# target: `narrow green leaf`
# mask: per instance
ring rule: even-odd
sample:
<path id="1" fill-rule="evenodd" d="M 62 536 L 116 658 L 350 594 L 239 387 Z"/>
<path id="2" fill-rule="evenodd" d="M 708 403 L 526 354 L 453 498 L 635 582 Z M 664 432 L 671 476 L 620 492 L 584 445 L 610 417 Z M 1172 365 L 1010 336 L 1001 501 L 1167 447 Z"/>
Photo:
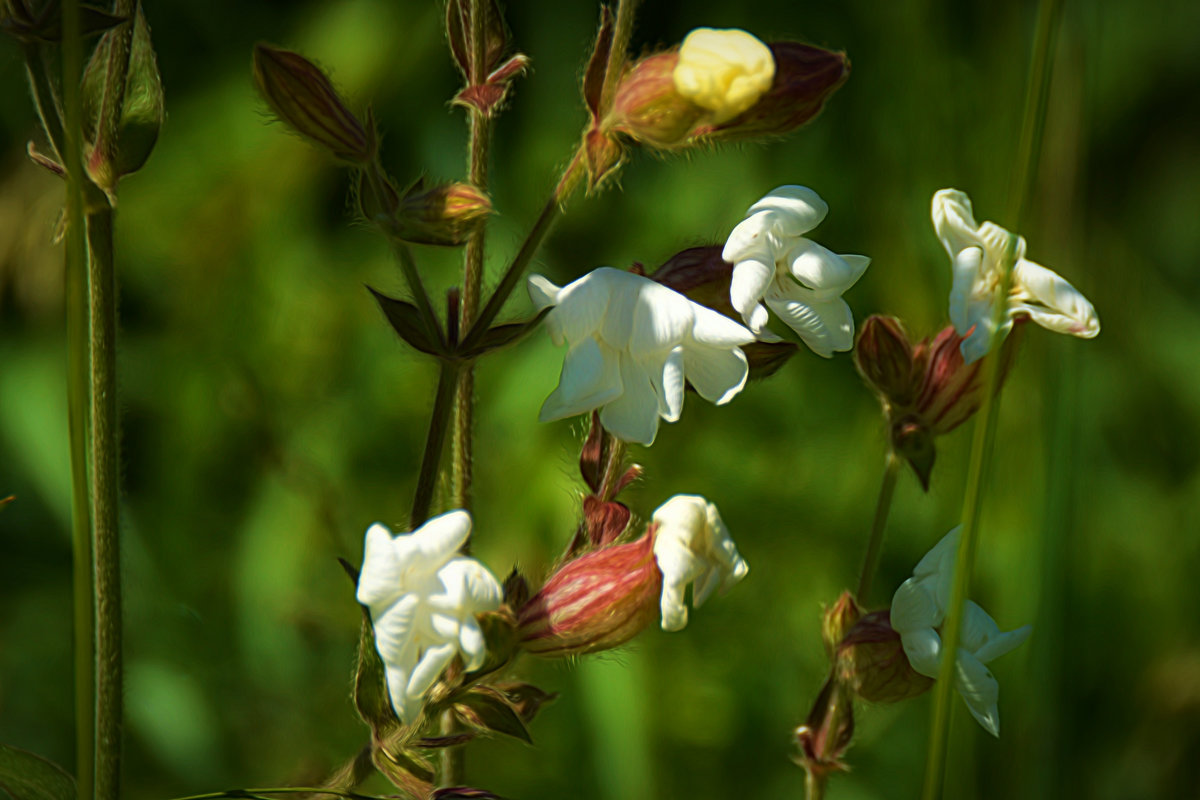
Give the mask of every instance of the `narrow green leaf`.
<path id="1" fill-rule="evenodd" d="M 389 323 L 400 337 L 416 350 L 435 356 L 446 356 L 446 351 L 437 337 L 430 334 L 419 311 L 413 304 L 386 296 L 367 286 L 368 290 L 372 293 L 386 317 Z"/>
<path id="2" fill-rule="evenodd" d="M 505 683 L 496 685 L 495 688 L 502 692 L 523 721 L 528 724 L 538 712 L 542 706 L 556 699 L 558 694 L 545 691 L 536 686 L 526 683 Z"/>
<path id="3" fill-rule="evenodd" d="M 491 327 L 481 336 L 479 344 L 475 346 L 463 356 L 467 358 L 475 358 L 491 351 L 513 344 L 534 330 L 537 326 L 552 309 L 548 307 L 529 320 L 523 322 L 499 325 Z"/>
<path id="4" fill-rule="evenodd" d="M 360 716 L 370 727 L 377 738 L 382 738 L 400 727 L 400 723 L 393 710 L 387 690 L 385 667 L 378 653 L 368 610 L 363 607 L 354 690 L 354 702 Z"/>
<path id="5" fill-rule="evenodd" d="M 477 729 L 507 735 L 532 744 L 532 739 L 524 723 L 507 698 L 500 692 L 490 687 L 478 686 L 457 700 L 455 708 L 467 724 Z"/>
<path id="6" fill-rule="evenodd" d="M 65 771 L 53 763 L 30 752 L 5 745 L 0 745 L 0 787 L 16 800 L 75 800 L 76 792 L 74 779 Z"/>

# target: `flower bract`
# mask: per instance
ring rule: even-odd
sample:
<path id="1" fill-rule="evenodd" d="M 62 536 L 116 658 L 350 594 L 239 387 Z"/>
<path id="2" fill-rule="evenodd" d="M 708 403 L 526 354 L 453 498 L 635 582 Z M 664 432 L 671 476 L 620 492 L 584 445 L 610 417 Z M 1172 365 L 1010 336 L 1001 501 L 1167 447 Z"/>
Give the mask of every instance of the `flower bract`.
<path id="1" fill-rule="evenodd" d="M 673 75 L 676 92 L 699 106 L 713 112 L 712 124 L 718 124 L 737 116 L 751 107 L 771 87 L 775 72 L 775 61 L 772 52 L 764 43 L 745 31 L 734 29 L 697 28 L 682 41 Z"/>
<path id="2" fill-rule="evenodd" d="M 951 530 L 917 565 L 912 576 L 901 585 L 894 596 L 890 613 L 891 627 L 900 634 L 905 653 L 913 669 L 928 677 L 937 679 L 941 660 L 942 639 L 939 630 L 946 618 L 951 598 L 954 566 L 960 528 Z M 963 625 L 956 660 L 956 685 L 974 718 L 992 735 L 999 736 L 998 683 L 985 664 L 1021 645 L 1032 629 L 1027 625 L 1009 632 L 1001 632 L 992 617 L 969 599 L 964 606 Z"/>
<path id="3" fill-rule="evenodd" d="M 686 380 L 704 398 L 718 405 L 726 403 L 744 388 L 748 372 L 747 359 L 738 346 L 753 342 L 754 336 L 746 328 L 664 286 L 634 273 L 602 267 L 561 288 L 539 275 L 529 277 L 529 292 L 536 308 L 554 307 L 544 320 L 554 344 L 569 344 L 558 386 L 542 406 L 539 419 L 545 423 L 599 409 L 602 426 L 624 441 L 653 444 L 660 417 L 672 423 L 681 415 Z"/>
<path id="4" fill-rule="evenodd" d="M 387 527 L 377 522 L 366 533 L 364 559 L 357 590 L 357 600 L 370 611 L 377 650 L 384 664 L 389 695 L 393 709 L 402 722 L 411 723 L 420 712 L 424 696 L 455 657 L 461 655 L 467 670 L 481 667 L 487 652 L 484 637 L 474 615 L 498 609 L 502 601 L 502 590 L 498 581 L 480 562 L 457 554 L 471 531 L 470 514 L 459 509 L 433 518 L 412 533 L 393 536 Z"/>
<path id="5" fill-rule="evenodd" d="M 848 351 L 853 347 L 854 327 L 852 312 L 841 295 L 861 277 L 871 260 L 863 255 L 838 255 L 802 235 L 816 227 L 827 215 L 828 207 L 815 191 L 805 186 L 780 185 L 750 207 L 744 220 L 732 229 L 721 258 L 735 265 L 731 285 L 731 302 L 757 337 L 767 341 L 779 338 L 766 329 L 769 307 L 818 355 L 829 357 L 836 351 Z"/>
<path id="6" fill-rule="evenodd" d="M 1094 307 L 1079 291 L 1053 271 L 1024 258 L 1026 243 L 1023 237 L 1016 237 L 1011 284 L 998 331 L 993 321 L 993 304 L 1003 284 L 1006 253 L 1012 233 L 989 221 L 979 225 L 974 218 L 970 198 L 957 189 L 943 189 L 934 194 L 931 212 L 935 231 L 952 262 L 953 275 L 949 309 L 951 321 L 960 335 L 966 337 L 960 348 L 967 364 L 983 357 L 991 348 L 993 337 L 1006 335 L 1015 317 L 1027 316 L 1046 329 L 1090 339 L 1098 334 L 1100 327 Z"/>
<path id="7" fill-rule="evenodd" d="M 663 630 L 680 631 L 688 622 L 688 610 L 684 600 L 685 587 L 693 581 L 693 606 L 698 607 L 718 588 L 723 594 L 748 574 L 748 565 L 739 553 L 715 505 L 696 495 L 675 495 L 654 512 L 653 521 L 658 525 L 653 552 L 664 578 L 660 606 Z"/>

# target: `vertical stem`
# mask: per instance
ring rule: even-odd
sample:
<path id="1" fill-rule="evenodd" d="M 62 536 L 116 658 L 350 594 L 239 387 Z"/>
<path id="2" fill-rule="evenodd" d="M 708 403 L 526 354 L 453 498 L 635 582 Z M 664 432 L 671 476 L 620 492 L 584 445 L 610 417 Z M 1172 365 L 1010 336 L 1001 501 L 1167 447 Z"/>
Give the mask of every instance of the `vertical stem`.
<path id="1" fill-rule="evenodd" d="M 439 474 L 439 463 L 451 414 L 458 369 L 452 362 L 441 361 L 437 388 L 410 517 L 410 527 L 414 530 L 429 518 L 431 505 Z"/>
<path id="2" fill-rule="evenodd" d="M 119 529 L 118 425 L 116 395 L 116 282 L 113 256 L 112 209 L 105 203 L 91 210 L 86 218 L 89 247 L 89 301 L 91 321 L 91 508 L 94 537 L 97 692 L 96 701 L 96 797 L 100 800 L 118 800 L 120 781 L 122 714 L 122 634 Z"/>
<path id="3" fill-rule="evenodd" d="M 885 468 L 867 549 L 855 595 L 859 605 L 866 605 L 867 596 L 881 557 L 883 540 L 901 462 L 895 451 L 889 448 L 885 461 Z"/>
<path id="4" fill-rule="evenodd" d="M 827 773 L 818 773 L 809 769 L 806 773 L 805 789 L 806 791 L 806 800 L 823 800 L 825 796 L 825 791 L 828 779 Z"/>
<path id="5" fill-rule="evenodd" d="M 68 350 L 68 411 L 71 448 L 75 698 L 76 714 L 76 783 L 79 800 L 91 800 L 94 795 L 95 756 L 95 688 L 93 590 L 91 524 L 88 485 L 87 427 L 89 378 L 88 357 L 87 255 L 84 236 L 83 181 L 81 158 L 81 109 L 79 85 L 82 68 L 81 33 L 78 0 L 64 0 L 62 8 L 62 69 L 65 118 L 60 145 L 67 175 L 66 291 Z M 34 83 L 49 88 L 49 80 Z M 44 117 L 54 114 L 41 107 Z M 46 101 L 39 92 L 39 107 Z"/>
<path id="6" fill-rule="evenodd" d="M 945 775 L 945 758 L 951 714 L 951 700 L 964 603 L 967 595 L 976 546 L 985 470 L 993 447 L 996 423 L 997 388 L 1001 358 L 994 357 L 999 341 L 993 341 L 993 356 L 986 363 L 984 401 L 976 423 L 963 512 L 963 523 L 956 559 L 951 603 L 942 629 L 943 647 L 936 689 L 922 800 L 935 800 L 941 796 Z M 1014 225 L 1019 225 L 1036 171 L 1054 51 L 1061 15 L 1061 0 L 1041 0 L 1026 92 L 1013 186 L 1010 190 L 1010 216 Z M 1005 256 L 1004 275 L 993 313 L 993 323 L 997 330 L 1006 311 L 1017 238 L 1010 234 Z"/>
<path id="7" fill-rule="evenodd" d="M 632 33 L 633 22 L 636 10 L 640 0 L 619 0 L 613 31 L 613 38 L 609 53 L 599 107 L 602 118 L 611 108 L 614 100 L 617 87 L 624 71 L 624 66 Z"/>
<path id="8" fill-rule="evenodd" d="M 604 472 L 601 481 L 599 496 L 601 501 L 606 502 L 610 501 L 616 493 L 616 486 L 623 472 L 625 444 L 622 440 L 605 431 L 603 435 L 607 440 L 607 448 Z"/>

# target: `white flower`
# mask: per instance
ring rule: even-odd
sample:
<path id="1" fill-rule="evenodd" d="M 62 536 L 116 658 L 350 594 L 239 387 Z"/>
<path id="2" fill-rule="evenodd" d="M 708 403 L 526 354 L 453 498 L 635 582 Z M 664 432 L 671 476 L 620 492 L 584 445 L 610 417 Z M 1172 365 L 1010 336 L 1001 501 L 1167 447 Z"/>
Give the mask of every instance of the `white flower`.
<path id="1" fill-rule="evenodd" d="M 673 82 L 678 93 L 697 105 L 713 112 L 713 123 L 718 124 L 733 118 L 750 108 L 771 86 L 776 72 L 773 53 L 763 42 L 743 30 L 699 28 L 689 33 L 682 42 L 673 74 Z"/>
<path id="2" fill-rule="evenodd" d="M 971 201 L 965 193 L 954 189 L 944 189 L 935 193 L 932 202 L 932 217 L 935 231 L 951 259 L 953 272 L 949 314 L 957 332 L 966 338 L 959 347 L 967 364 L 979 359 L 990 350 L 994 334 L 992 305 L 1002 282 L 1004 258 L 1010 233 L 990 221 L 978 225 L 973 216 Z M 1047 329 L 1084 338 L 1096 337 L 1101 327 L 1092 304 L 1076 289 L 1054 272 L 1024 258 L 1026 243 L 1023 237 L 1017 238 L 1010 293 L 999 333 L 1003 339 L 1016 316 L 1026 315 Z"/>
<path id="3" fill-rule="evenodd" d="M 900 634 L 905 653 L 913 669 L 928 677 L 937 679 L 941 660 L 941 638 L 938 629 L 944 623 L 951 599 L 953 576 L 960 528 L 956 527 L 920 560 L 911 577 L 901 585 L 894 596 L 890 614 L 891 627 Z M 968 599 L 964 607 L 963 624 L 956 660 L 956 685 L 974 718 L 992 735 L 999 736 L 998 683 L 985 664 L 1019 646 L 1028 636 L 1031 629 L 1028 625 L 1009 632 L 1001 632 L 993 619 L 978 605 Z"/>
<path id="4" fill-rule="evenodd" d="M 740 555 L 725 526 L 715 505 L 696 495 L 675 495 L 653 513 L 653 522 L 659 525 L 654 543 L 654 554 L 663 577 L 663 585 L 660 606 L 663 630 L 680 631 L 688 622 L 688 610 L 684 600 L 686 585 L 695 581 L 692 604 L 698 608 L 718 587 L 723 594 L 746 576 L 749 567 Z"/>
<path id="5" fill-rule="evenodd" d="M 554 344 L 569 343 L 558 386 L 543 404 L 539 418 L 543 423 L 600 409 L 601 423 L 609 432 L 626 441 L 651 445 L 656 436 L 659 416 L 672 423 L 680 417 L 686 379 L 702 397 L 719 405 L 728 402 L 744 387 L 748 373 L 747 359 L 738 346 L 753 342 L 754 336 L 741 325 L 648 278 L 603 266 L 560 289 L 540 275 L 531 275 L 527 285 L 536 308 L 555 307 L 544 320 Z"/>
<path id="6" fill-rule="evenodd" d="M 863 255 L 838 255 L 801 235 L 815 228 L 826 216 L 829 206 L 812 190 L 803 186 L 787 185 L 776 188 L 750 207 L 744 220 L 733 229 L 722 252 L 722 259 L 735 265 L 731 285 L 731 302 L 753 332 L 766 342 L 778 338 L 765 328 L 768 317 L 763 301 L 817 354 L 829 358 L 833 352 L 853 349 L 853 315 L 841 295 L 861 277 L 871 260 Z"/>
<path id="7" fill-rule="evenodd" d="M 496 578 L 479 561 L 456 554 L 470 533 L 471 517 L 466 511 L 456 510 L 431 519 L 414 532 L 393 537 L 387 527 L 377 522 L 366 532 L 364 560 L 357 589 L 358 602 L 370 609 L 377 649 L 384 663 L 391 705 L 402 722 L 412 722 L 421 710 L 424 696 L 456 655 L 461 654 L 468 671 L 482 666 L 486 653 L 485 640 L 474 615 L 497 609 L 501 604 L 502 590 Z"/>

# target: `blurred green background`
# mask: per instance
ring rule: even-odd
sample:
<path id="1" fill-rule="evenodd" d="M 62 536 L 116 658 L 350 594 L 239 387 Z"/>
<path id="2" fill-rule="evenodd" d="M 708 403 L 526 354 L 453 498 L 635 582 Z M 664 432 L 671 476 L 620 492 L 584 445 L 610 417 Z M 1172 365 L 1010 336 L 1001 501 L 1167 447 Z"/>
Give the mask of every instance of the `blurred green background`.
<path id="1" fill-rule="evenodd" d="M 363 285 L 400 295 L 400 274 L 380 237 L 352 220 L 344 172 L 268 118 L 250 83 L 250 46 L 259 39 L 301 51 L 326 67 L 357 108 L 374 107 L 393 175 L 451 180 L 465 174 L 463 113 L 447 105 L 458 80 L 443 41 L 440 3 L 398 0 L 146 2 L 169 104 L 167 124 L 147 169 L 122 183 L 117 238 L 121 302 L 127 746 L 125 796 L 134 799 L 318 781 L 366 740 L 349 698 L 359 611 L 336 558 L 361 559 L 361 535 L 374 520 L 404 527 L 435 376 L 390 330 Z M 947 797 L 1200 797 L 1200 272 L 1200 3 L 1067 2 L 1034 206 L 1024 227 L 1030 257 L 1060 272 L 1095 302 L 1104 331 L 1091 343 L 1031 329 L 1004 394 L 973 595 L 1005 629 L 1033 622 L 1031 641 L 996 663 L 1003 736 L 993 741 L 957 705 Z M 690 397 L 683 418 L 636 455 L 647 476 L 624 497 L 643 518 L 675 492 L 700 493 L 717 502 L 752 571 L 745 583 L 698 611 L 683 634 L 651 630 L 620 651 L 569 663 L 523 662 L 520 673 L 562 696 L 534 722 L 535 749 L 505 740 L 471 746 L 469 780 L 507 797 L 604 799 L 802 797 L 804 773 L 790 762 L 791 736 L 825 677 L 819 609 L 855 582 L 882 468 L 883 426 L 847 355 L 824 361 L 806 352 L 721 409 Z M 787 140 L 659 159 L 641 154 L 623 172 L 620 190 L 574 201 L 534 266 L 561 284 L 599 265 L 658 264 L 683 247 L 721 241 L 754 199 L 783 182 L 813 186 L 832 208 L 813 238 L 837 251 L 869 254 L 873 266 L 847 297 L 856 314 L 895 312 L 920 336 L 944 325 L 950 273 L 927 216 L 931 193 L 948 185 L 970 193 L 980 219 L 1005 220 L 1036 3 L 731 2 L 646 2 L 633 39 L 638 49 L 674 43 L 696 25 L 747 28 L 766 40 L 791 37 L 849 52 L 854 72 L 820 118 Z M 23 157 L 35 130 L 18 47 L 0 43 L 0 494 L 18 497 L 0 516 L 0 740 L 72 765 L 70 554 L 61 249 L 51 244 L 62 186 Z M 517 562 L 535 577 L 543 574 L 575 526 L 579 423 L 538 424 L 537 408 L 556 382 L 561 356 L 540 333 L 481 366 L 475 554 L 500 575 Z M 594 3 L 508 3 L 514 42 L 534 60 L 496 129 L 489 273 L 494 280 L 533 220 L 585 121 L 576 87 L 598 14 Z M 894 706 L 861 708 L 851 773 L 834 781 L 831 798 L 915 797 L 923 774 L 931 695 Z M 902 474 L 875 599 L 883 607 L 920 556 L 958 521 L 970 435 L 968 425 L 941 441 L 930 494 Z M 437 295 L 456 281 L 460 253 L 423 247 L 417 256 Z M 529 312 L 519 291 L 506 316 Z"/>

